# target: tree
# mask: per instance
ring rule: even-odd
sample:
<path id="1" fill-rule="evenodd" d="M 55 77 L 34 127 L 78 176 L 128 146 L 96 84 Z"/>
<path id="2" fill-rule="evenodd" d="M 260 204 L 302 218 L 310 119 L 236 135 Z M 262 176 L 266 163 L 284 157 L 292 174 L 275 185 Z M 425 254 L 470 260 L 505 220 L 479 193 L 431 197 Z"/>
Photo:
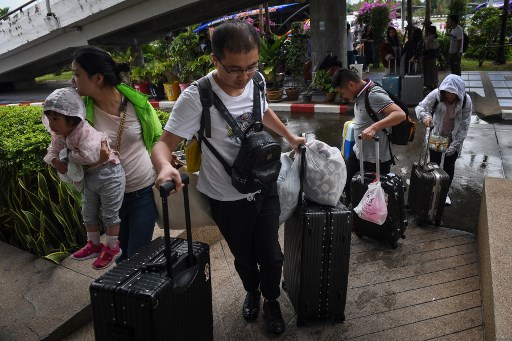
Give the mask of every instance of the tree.
<path id="1" fill-rule="evenodd" d="M 449 3 L 449 14 L 452 15 L 457 15 L 461 18 L 459 23 L 461 27 L 465 27 L 465 16 L 467 8 L 467 0 L 451 0 Z"/>
<path id="2" fill-rule="evenodd" d="M 6 15 L 8 12 L 9 14 L 9 7 L 4 7 L 6 8 L 0 8 L 0 17 L 2 17 Z"/>
<path id="3" fill-rule="evenodd" d="M 371 25 L 374 37 L 374 45 L 375 49 L 374 60 L 374 66 L 376 69 L 379 65 L 379 45 L 383 42 L 386 30 L 391 20 L 396 18 L 396 10 L 397 6 L 396 3 L 392 3 L 378 2 L 370 3 L 364 2 L 358 13 L 358 18 L 362 18 L 363 23 L 366 25 Z"/>
<path id="4" fill-rule="evenodd" d="M 509 4 L 509 0 L 504 0 L 503 7 L 501 22 L 500 36 L 499 41 L 499 45 L 496 58 L 496 64 L 504 64 L 506 63 L 505 52 L 505 39 L 507 24 Z"/>

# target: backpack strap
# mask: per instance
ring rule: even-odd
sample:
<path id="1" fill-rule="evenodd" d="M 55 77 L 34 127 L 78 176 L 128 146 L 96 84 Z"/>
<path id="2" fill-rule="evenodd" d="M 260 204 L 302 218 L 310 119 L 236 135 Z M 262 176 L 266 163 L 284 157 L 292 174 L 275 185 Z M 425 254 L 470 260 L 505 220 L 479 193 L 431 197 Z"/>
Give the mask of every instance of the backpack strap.
<path id="1" fill-rule="evenodd" d="M 200 128 L 200 136 L 204 134 L 205 138 L 211 138 L 211 121 L 210 108 L 213 103 L 213 93 L 211 84 L 207 76 L 204 76 L 196 82 L 192 83 L 197 86 L 199 91 L 201 104 L 202 104 L 202 110 Z"/>
<path id="2" fill-rule="evenodd" d="M 199 133 L 201 140 L 221 163 L 228 175 L 231 176 L 232 172 L 232 168 L 208 140 L 207 138 L 211 138 L 211 128 L 210 107 L 213 104 L 241 142 L 244 137 L 244 133 L 234 119 L 216 93 L 212 91 L 211 83 L 206 76 L 198 80 L 199 85 L 201 102 L 203 106 L 203 110 L 201 120 L 201 127 Z M 254 83 L 253 102 L 253 115 L 255 120 L 255 124 L 259 124 L 259 131 L 263 128 L 262 122 L 261 103 L 260 93 L 264 93 L 264 82 L 260 74 L 257 71 L 253 79 Z M 206 78 L 206 82 L 202 80 Z"/>
<path id="3" fill-rule="evenodd" d="M 366 91 L 365 96 L 365 105 L 366 111 L 373 121 L 376 122 L 380 121 L 375 112 L 371 107 L 369 99 L 369 91 L 375 86 L 377 86 L 381 88 L 388 93 L 389 96 L 392 101 L 396 103 L 394 98 L 392 97 L 397 97 L 390 93 L 389 93 L 384 89 L 383 89 L 381 85 L 375 82 L 374 81 L 374 85 L 370 86 Z M 395 157 L 392 151 L 391 144 L 391 138 L 390 134 L 387 129 L 383 128 L 382 130 L 384 133 L 388 138 L 388 144 L 390 155 L 392 160 L 392 164 L 395 165 Z"/>

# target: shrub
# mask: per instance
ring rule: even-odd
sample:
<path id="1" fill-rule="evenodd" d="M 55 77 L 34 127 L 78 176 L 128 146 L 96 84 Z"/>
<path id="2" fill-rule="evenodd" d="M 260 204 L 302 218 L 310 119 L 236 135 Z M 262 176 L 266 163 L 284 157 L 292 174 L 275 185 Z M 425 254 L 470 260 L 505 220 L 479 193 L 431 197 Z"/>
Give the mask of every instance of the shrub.
<path id="1" fill-rule="evenodd" d="M 479 58 L 484 50 L 486 43 L 493 43 L 497 42 L 500 34 L 501 24 L 501 18 L 502 10 L 493 7 L 482 9 L 476 12 L 471 19 L 471 25 L 468 29 L 468 34 L 470 39 L 470 43 L 466 52 L 465 56 L 469 58 Z M 496 58 L 497 48 L 487 48 L 486 58 L 492 60 Z M 512 21 L 509 16 L 507 23 L 507 36 L 512 35 Z M 511 55 L 511 48 L 506 46 L 505 51 L 506 58 Z"/>

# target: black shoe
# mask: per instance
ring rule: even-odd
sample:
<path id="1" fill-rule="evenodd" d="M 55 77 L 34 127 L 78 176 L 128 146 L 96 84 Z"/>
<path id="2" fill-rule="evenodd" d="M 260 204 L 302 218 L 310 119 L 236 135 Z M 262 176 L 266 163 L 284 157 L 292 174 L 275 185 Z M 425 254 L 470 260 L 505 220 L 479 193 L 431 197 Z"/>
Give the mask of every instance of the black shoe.
<path id="1" fill-rule="evenodd" d="M 285 324 L 282 315 L 279 302 L 276 300 L 269 301 L 264 301 L 263 307 L 264 315 L 266 322 L 268 331 L 273 334 L 278 335 L 283 333 L 285 329 Z"/>
<path id="2" fill-rule="evenodd" d="M 259 313 L 260 307 L 261 293 L 258 289 L 257 291 L 250 293 L 252 292 L 247 292 L 245 300 L 244 299 L 243 309 L 242 313 L 245 320 L 248 321 L 253 321 L 257 319 Z"/>

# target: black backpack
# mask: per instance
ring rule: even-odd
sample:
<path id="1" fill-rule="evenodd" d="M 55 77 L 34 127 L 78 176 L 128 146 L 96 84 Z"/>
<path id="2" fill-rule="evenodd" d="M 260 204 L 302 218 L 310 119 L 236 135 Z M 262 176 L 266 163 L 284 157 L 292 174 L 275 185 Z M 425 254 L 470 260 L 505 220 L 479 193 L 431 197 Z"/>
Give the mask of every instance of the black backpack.
<path id="1" fill-rule="evenodd" d="M 253 78 L 254 85 L 253 102 L 253 112 L 254 122 L 246 130 L 242 131 L 219 97 L 213 91 L 209 80 L 205 75 L 195 83 L 199 90 L 201 102 L 203 107 L 201 121 L 201 127 L 199 133 L 200 141 L 203 141 L 210 150 L 221 163 L 227 173 L 231 178 L 231 182 L 234 188 L 243 194 L 253 193 L 263 189 L 276 182 L 281 168 L 281 147 L 268 132 L 263 130 L 260 96 L 264 90 L 264 83 L 260 74 L 256 73 Z M 211 136 L 210 108 L 213 104 L 228 124 L 241 143 L 241 147 L 231 167 L 208 140 Z"/>
<path id="2" fill-rule="evenodd" d="M 406 118 L 402 122 L 397 125 L 392 127 L 392 133 L 387 132 L 387 128 L 382 130 L 389 139 L 392 144 L 403 145 L 407 145 L 408 142 L 413 142 L 416 128 L 416 124 L 410 117 L 407 105 L 399 98 L 392 93 L 388 92 L 378 83 L 374 82 L 374 85 L 367 89 L 365 96 L 365 107 L 368 114 L 375 122 L 378 122 L 379 120 L 374 111 L 371 107 L 369 101 L 369 93 L 370 89 L 374 86 L 378 86 L 383 89 L 387 93 L 391 100 L 401 108 L 406 114 Z"/>
<path id="3" fill-rule="evenodd" d="M 465 53 L 466 52 L 469 45 L 469 37 L 465 31 L 463 33 L 463 53 Z"/>

